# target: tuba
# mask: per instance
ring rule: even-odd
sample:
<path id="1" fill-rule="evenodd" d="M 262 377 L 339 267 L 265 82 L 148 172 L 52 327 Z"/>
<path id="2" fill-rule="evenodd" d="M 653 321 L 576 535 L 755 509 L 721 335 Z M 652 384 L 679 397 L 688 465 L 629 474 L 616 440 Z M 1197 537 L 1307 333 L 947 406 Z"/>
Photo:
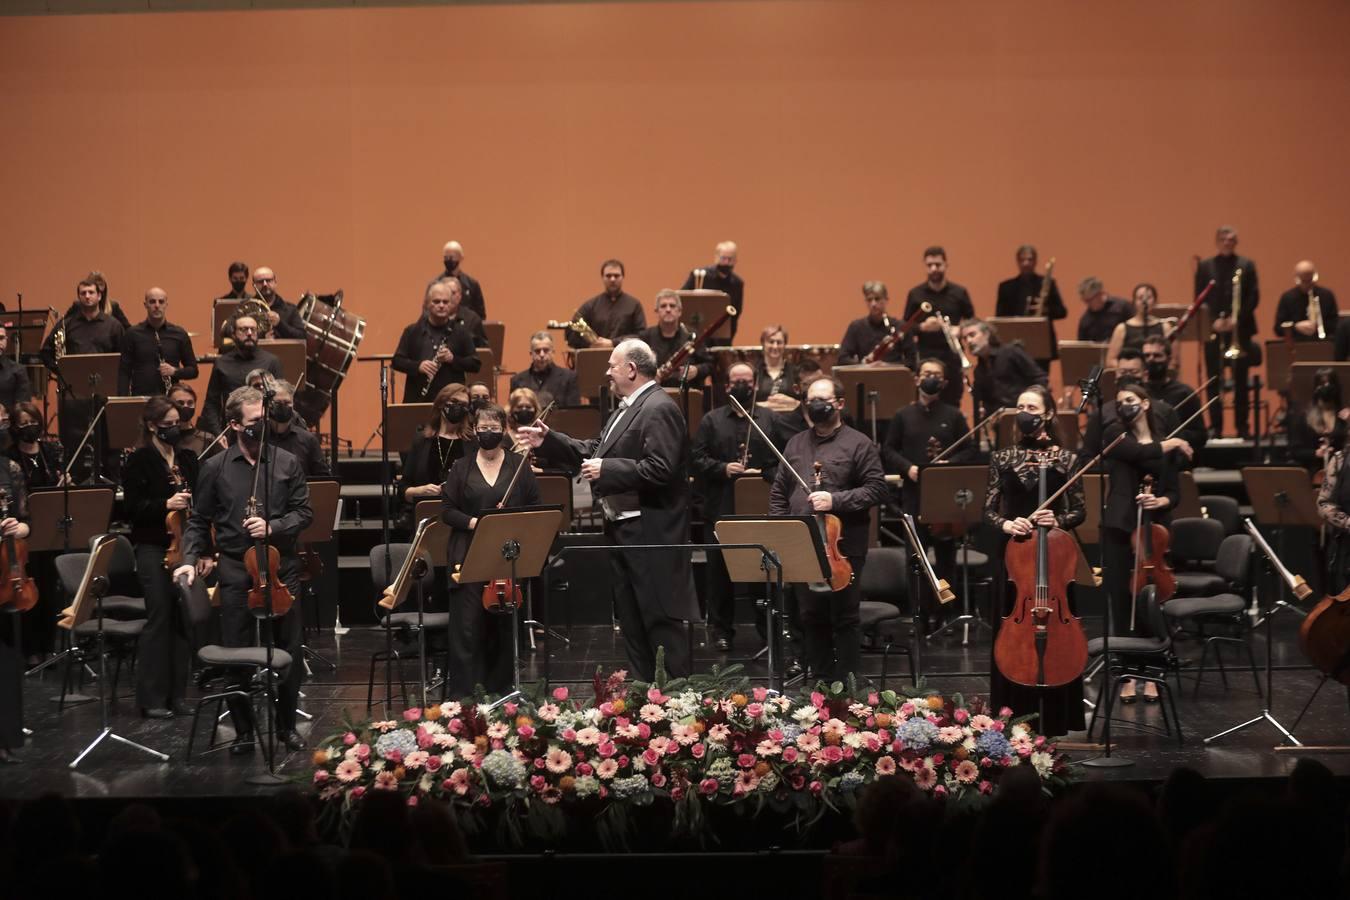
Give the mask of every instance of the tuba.
<path id="1" fill-rule="evenodd" d="M 246 298 L 240 301 L 233 314 L 221 326 L 221 348 L 227 350 L 233 346 L 233 322 L 238 318 L 247 316 L 255 319 L 258 324 L 258 340 L 269 339 L 272 326 L 269 315 L 271 311 L 267 304 L 260 298 L 255 296 Z"/>

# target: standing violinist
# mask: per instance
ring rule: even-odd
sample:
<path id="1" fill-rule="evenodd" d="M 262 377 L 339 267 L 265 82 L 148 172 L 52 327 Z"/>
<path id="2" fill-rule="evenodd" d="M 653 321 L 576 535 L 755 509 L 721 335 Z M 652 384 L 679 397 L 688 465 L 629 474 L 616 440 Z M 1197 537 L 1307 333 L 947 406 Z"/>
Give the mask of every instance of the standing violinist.
<path id="1" fill-rule="evenodd" d="M 901 321 L 893 319 L 887 314 L 888 292 L 886 285 L 878 280 L 863 283 L 862 290 L 868 314 L 851 322 L 841 340 L 837 364 L 846 365 L 870 363 L 870 355 L 880 342 L 888 338 L 901 327 Z M 901 364 L 906 357 L 902 345 L 907 345 L 907 340 L 895 342 L 878 363 Z"/>
<path id="2" fill-rule="evenodd" d="M 850 674 L 859 674 L 861 636 L 859 587 L 869 539 L 870 510 L 886 500 L 886 485 L 879 450 L 869 438 L 843 423 L 841 414 L 845 404 L 843 384 L 833 377 L 820 377 L 809 385 L 803 402 L 812 427 L 789 439 L 782 453 L 795 475 L 780 465 L 770 493 L 770 515 L 835 515 L 842 526 L 837 548 L 852 567 L 853 579 L 844 590 L 822 593 L 797 585 L 805 658 L 815 680 L 846 681 Z M 804 490 L 798 478 L 812 485 L 815 464 L 822 464 L 821 477 L 810 492 Z"/>
<path id="3" fill-rule="evenodd" d="M 302 750 L 305 742 L 295 730 L 298 695 L 303 675 L 301 661 L 302 615 L 299 607 L 301 562 L 297 554 L 297 537 L 313 520 L 306 479 L 300 462 L 287 451 L 269 446 L 265 459 L 261 454 L 265 419 L 263 395 L 255 388 L 241 387 L 230 394 L 225 411 L 236 437 L 236 443 L 202 463 L 184 545 L 184 564 L 173 571 L 173 578 L 205 576 L 215 567 L 207 553 L 212 526 L 218 551 L 222 643 L 229 647 L 253 646 L 254 618 L 246 603 L 253 582 L 244 557 L 261 542 L 276 548 L 280 557 L 276 578 L 296 600 L 290 611 L 273 622 L 276 649 L 287 651 L 295 662 L 281 674 L 276 699 L 275 721 L 280 740 L 289 750 Z M 229 751 L 234 755 L 250 753 L 255 727 L 247 704 L 231 698 L 231 711 L 237 735 Z M 260 515 L 245 516 L 249 500 L 256 498 Z M 245 691 L 247 677 L 241 673 L 235 685 Z M 260 572 L 267 562 L 260 554 L 257 560 Z"/>
<path id="4" fill-rule="evenodd" d="M 447 563 L 451 572 L 464 560 L 480 515 L 493 509 L 532 506 L 539 504 L 539 486 L 524 456 L 505 449 L 507 417 L 502 407 L 492 404 L 476 410 L 473 423 L 478 452 L 461 457 L 453 464 L 441 490 L 441 521 L 452 528 L 447 547 Z M 488 611 L 482 604 L 483 583 L 450 584 L 450 662 L 448 676 L 451 698 L 470 697 L 476 684 L 482 685 L 491 696 L 510 692 L 513 681 L 511 638 L 512 616 Z"/>
<path id="5" fill-rule="evenodd" d="M 46 429 L 42 413 L 34 403 L 24 401 L 11 408 L 10 423 L 12 441 L 7 451 L 8 457 L 19 465 L 24 477 L 26 494 L 59 487 L 62 481 L 63 452 L 60 444 L 54 440 L 44 440 Z M 30 552 L 28 572 L 38 586 L 39 598 L 37 605 L 23 615 L 23 639 L 26 664 L 30 667 L 38 665 L 55 647 L 55 629 L 61 604 L 57 589 L 55 561 L 57 550 Z"/>
<path id="6" fill-rule="evenodd" d="M 1151 522 L 1167 527 L 1179 498 L 1178 476 L 1173 454 L 1183 452 L 1187 443 L 1181 438 L 1165 438 L 1149 392 L 1138 381 L 1127 381 L 1118 386 L 1115 401 L 1115 419 L 1105 427 L 1104 440 L 1108 445 L 1123 433 L 1125 438 L 1103 459 L 1109 488 L 1102 527 L 1104 584 L 1111 604 L 1115 635 L 1149 636 L 1146 614 L 1135 608 L 1139 591 L 1147 582 L 1135 583 L 1134 572 L 1137 550 L 1149 555 L 1149 546 L 1137 546 L 1136 529 Z M 1132 704 L 1137 694 L 1133 679 L 1122 684 L 1121 701 Z M 1157 686 L 1149 681 L 1144 687 L 1146 702 L 1157 702 Z M 1152 479 L 1151 490 L 1141 487 L 1146 476 Z"/>
<path id="7" fill-rule="evenodd" d="M 168 718 L 180 712 L 190 667 L 190 655 L 186 628 L 179 614 L 172 581 L 165 567 L 167 548 L 175 538 L 181 545 L 182 535 L 169 536 L 167 518 L 172 513 L 190 511 L 192 492 L 197 484 L 198 460 L 194 453 L 179 446 L 182 431 L 178 410 L 164 395 L 150 397 L 142 412 L 142 445 L 130 454 L 124 468 L 125 507 L 132 528 L 130 538 L 135 550 L 137 573 L 146 603 L 147 620 L 138 644 L 136 675 L 137 703 L 145 718 Z"/>
<path id="8" fill-rule="evenodd" d="M 1075 453 L 1062 447 L 1057 433 L 1052 396 L 1044 385 L 1031 385 L 1016 398 L 1018 442 L 1013 446 L 996 450 L 991 457 L 985 507 L 985 522 L 1003 533 L 991 569 L 996 572 L 1005 570 L 1003 559 L 1008 541 L 1030 537 L 1037 526 L 1057 527 L 1067 531 L 1075 528 L 1085 520 L 1085 499 L 1081 480 L 1075 482 L 1050 508 L 1032 513 L 1040 505 L 1039 465 L 1043 460 L 1047 466 L 1047 498 L 1064 485 L 1072 473 Z M 1040 711 L 1039 730 L 1050 738 L 1085 728 L 1081 676 L 1061 687 L 1039 688 L 1020 685 L 1004 677 L 996 663 L 991 666 L 990 704 L 996 709 L 1007 706 L 1019 711 Z M 1007 579 L 1003 590 L 996 590 L 992 620 L 996 635 L 1014 601 L 1011 579 Z"/>
<path id="9" fill-rule="evenodd" d="M 886 472 L 900 475 L 902 510 L 918 519 L 921 474 L 931 461 L 968 432 L 967 420 L 960 410 L 941 399 L 947 380 L 946 365 L 938 358 L 926 358 L 919 364 L 916 380 L 919 399 L 898 411 L 890 422 L 881 453 Z M 950 534 L 935 540 L 928 525 L 922 525 L 921 536 L 934 550 L 936 572 L 939 578 L 951 581 L 956 561 L 956 545 Z M 968 462 L 974 455 L 974 442 L 968 441 L 941 462 L 957 464 Z M 937 599 L 927 592 L 930 603 L 927 613 L 931 620 L 937 615 Z"/>
<path id="10" fill-rule="evenodd" d="M 21 637 L 20 613 L 14 609 L 14 604 L 8 603 L 0 609 L 0 763 L 17 763 L 22 761 L 13 753 L 24 745 L 23 718 L 23 682 L 25 663 Z M 0 537 L 24 540 L 29 536 L 27 497 L 23 476 L 18 464 L 12 460 L 0 458 L 0 490 L 4 491 L 7 509 L 0 519 Z"/>

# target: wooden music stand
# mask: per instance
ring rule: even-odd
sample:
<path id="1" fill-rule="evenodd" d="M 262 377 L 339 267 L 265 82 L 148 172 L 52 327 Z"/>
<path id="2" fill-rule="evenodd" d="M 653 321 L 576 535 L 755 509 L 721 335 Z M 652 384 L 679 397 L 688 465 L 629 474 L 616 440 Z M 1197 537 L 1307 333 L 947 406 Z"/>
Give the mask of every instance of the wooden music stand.
<path id="1" fill-rule="evenodd" d="M 108 444 L 109 449 L 118 450 L 134 448 L 140 445 L 142 436 L 141 417 L 149 397 L 145 396 L 132 396 L 128 397 L 108 397 L 104 418 L 107 422 Z"/>
<path id="2" fill-rule="evenodd" d="M 121 354 L 113 353 L 93 354 L 66 354 L 57 367 L 68 386 L 67 399 L 88 401 L 94 395 L 107 397 L 116 395 L 118 384 L 118 370 Z"/>
<path id="3" fill-rule="evenodd" d="M 312 480 L 308 482 L 309 500 L 313 515 L 310 525 L 303 530 L 296 540 L 303 544 L 322 544 L 331 541 L 337 528 L 340 515 L 340 483 L 335 480 Z"/>
<path id="4" fill-rule="evenodd" d="M 1286 388 L 1292 375 L 1292 367 L 1294 363 L 1329 363 L 1334 361 L 1334 342 L 1330 340 L 1314 341 L 1303 341 L 1288 343 L 1282 340 L 1267 340 L 1265 344 L 1265 357 L 1268 386 L 1277 390 Z"/>
<path id="5" fill-rule="evenodd" d="M 1311 402 L 1313 381 L 1317 370 L 1323 368 L 1329 368 L 1336 374 L 1341 385 L 1343 396 L 1350 390 L 1350 361 L 1336 362 L 1317 361 L 1319 362 L 1294 362 L 1290 367 L 1289 390 L 1289 403 L 1295 406 L 1304 406 Z"/>
<path id="6" fill-rule="evenodd" d="M 415 507 L 413 520 L 417 522 L 431 521 L 421 541 L 421 549 L 429 558 L 433 567 L 445 567 L 448 563 L 448 542 L 452 529 L 441 520 L 442 501 L 438 499 L 420 499 Z"/>
<path id="7" fill-rule="evenodd" d="M 408 448 L 417 436 L 421 434 L 422 428 L 436 416 L 435 405 L 429 401 L 424 403 L 389 403 L 387 409 L 388 441 L 391 448 L 396 451 Z"/>
<path id="8" fill-rule="evenodd" d="M 698 427 L 703 415 L 703 390 L 696 388 L 687 390 L 687 407 L 683 403 L 679 388 L 664 388 L 663 390 L 679 405 L 686 419 L 688 434 L 691 440 L 696 436 Z"/>
<path id="9" fill-rule="evenodd" d="M 745 476 L 736 479 L 733 486 L 733 506 L 736 516 L 767 516 L 769 508 L 771 483 L 759 476 Z"/>
<path id="10" fill-rule="evenodd" d="M 549 416 L 549 429 L 559 431 L 578 440 L 587 440 L 600 437 L 604 416 L 599 406 L 584 406 L 580 407 L 555 407 Z"/>
<path id="11" fill-rule="evenodd" d="M 306 370 L 307 358 L 307 342 L 302 339 L 273 340 L 269 339 L 257 342 L 259 349 L 266 350 L 277 357 L 281 365 L 283 378 L 298 387 L 301 383 Z"/>
<path id="12" fill-rule="evenodd" d="M 726 292 L 714 290 L 677 291 L 681 300 L 682 308 L 682 321 L 697 335 L 702 329 L 713 322 L 725 312 L 725 308 L 731 304 L 729 296 Z M 728 319 L 713 333 L 708 336 L 709 340 L 730 339 L 732 319 Z"/>
<path id="13" fill-rule="evenodd" d="M 16 355 L 21 363 L 25 357 L 36 354 L 42 343 L 47 325 L 51 318 L 50 311 L 44 308 L 39 310 L 24 310 L 21 316 L 18 312 L 1 314 L 0 317 L 10 335 L 10 355 Z"/>
<path id="14" fill-rule="evenodd" d="M 989 476 L 989 466 L 965 466 L 937 464 L 920 468 L 919 493 L 919 520 L 928 525 L 961 525 L 961 535 L 961 613 L 927 636 L 928 641 L 959 624 L 963 629 L 962 646 L 969 644 L 969 625 L 989 627 L 972 609 L 969 573 L 969 555 L 972 533 L 982 520 Z"/>
<path id="15" fill-rule="evenodd" d="M 833 367 L 833 375 L 843 383 L 845 402 L 852 408 L 855 422 L 871 421 L 874 440 L 877 423 L 887 423 L 903 407 L 918 400 L 913 371 L 902 365 L 849 365 Z"/>
<path id="16" fill-rule="evenodd" d="M 212 312 L 212 339 L 211 343 L 219 352 L 223 352 L 225 348 L 222 342 L 222 334 L 224 325 L 235 313 L 239 305 L 242 301 L 238 299 L 218 298 L 213 301 Z"/>
<path id="17" fill-rule="evenodd" d="M 504 323 L 499 321 L 485 321 L 483 325 L 489 348 L 493 354 L 495 359 L 500 360 L 504 358 L 504 348 L 506 327 Z"/>
<path id="18" fill-rule="evenodd" d="M 1074 532 L 1076 537 L 1080 542 L 1094 545 L 1100 543 L 1101 509 L 1101 498 L 1106 476 L 1102 474 L 1084 474 L 1082 479 L 1085 501 L 1085 519 Z"/>
<path id="19" fill-rule="evenodd" d="M 580 396 L 589 399 L 593 402 L 600 397 L 602 389 L 608 392 L 609 384 L 607 374 L 609 358 L 613 350 L 609 348 L 583 348 L 575 351 L 575 369 Z"/>
<path id="20" fill-rule="evenodd" d="M 1079 382 L 1087 379 L 1094 365 L 1104 366 L 1108 344 L 1095 342 L 1061 340 L 1058 345 L 1060 371 L 1064 389 L 1072 389 L 1077 391 Z"/>
<path id="21" fill-rule="evenodd" d="M 1001 343 L 1006 345 L 1020 340 L 1025 352 L 1035 361 L 1049 360 L 1052 356 L 1051 345 L 1052 334 L 1050 320 L 1045 317 L 992 317 L 986 321 L 996 329 Z"/>
<path id="22" fill-rule="evenodd" d="M 481 362 L 481 366 L 478 372 L 465 374 L 466 384 L 477 381 L 481 381 L 489 387 L 491 397 L 495 402 L 497 398 L 497 357 L 489 347 L 479 347 L 475 349 L 475 354 Z"/>
<path id="23" fill-rule="evenodd" d="M 68 542 L 62 528 L 64 513 L 63 490 L 42 490 L 31 493 L 28 498 L 30 529 L 28 544 L 30 552 L 77 550 L 89 545 L 94 537 L 105 532 L 109 525 L 114 499 L 114 491 L 110 488 L 73 488 L 69 489 L 71 528 Z"/>

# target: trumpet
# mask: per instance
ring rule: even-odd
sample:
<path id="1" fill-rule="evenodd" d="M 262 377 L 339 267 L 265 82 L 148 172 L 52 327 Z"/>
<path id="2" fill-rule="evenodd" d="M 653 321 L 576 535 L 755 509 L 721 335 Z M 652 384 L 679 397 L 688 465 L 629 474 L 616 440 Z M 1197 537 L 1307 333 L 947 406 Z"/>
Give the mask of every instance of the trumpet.
<path id="1" fill-rule="evenodd" d="M 1234 327 L 1227 335 L 1227 346 L 1223 353 L 1223 358 L 1229 360 L 1239 360 L 1245 355 L 1237 330 L 1239 321 L 1241 301 L 1241 283 L 1242 269 L 1238 268 L 1235 272 L 1232 279 L 1232 296 L 1230 317 Z"/>
<path id="2" fill-rule="evenodd" d="M 1045 275 L 1040 289 L 1036 296 L 1027 298 L 1025 315 L 1029 317 L 1039 317 L 1045 315 L 1045 309 L 1052 282 L 1052 277 L 1055 264 L 1055 260 L 1052 256 L 1047 265 Z"/>
<path id="3" fill-rule="evenodd" d="M 53 339 L 54 353 L 55 361 L 59 364 L 66 354 L 66 318 L 61 315 Z"/>
<path id="4" fill-rule="evenodd" d="M 583 317 L 578 316 L 575 321 L 567 321 L 549 320 L 547 324 L 549 328 L 565 329 L 570 330 L 579 336 L 588 346 L 593 344 L 600 338 Z"/>

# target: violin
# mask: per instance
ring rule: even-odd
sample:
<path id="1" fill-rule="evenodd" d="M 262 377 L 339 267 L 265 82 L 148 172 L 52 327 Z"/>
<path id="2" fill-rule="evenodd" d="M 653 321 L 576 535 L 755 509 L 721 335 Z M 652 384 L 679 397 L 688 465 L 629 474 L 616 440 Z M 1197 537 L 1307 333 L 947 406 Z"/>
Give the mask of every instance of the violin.
<path id="1" fill-rule="evenodd" d="M 853 582 L 854 572 L 851 564 L 839 549 L 842 531 L 842 523 L 838 516 L 831 513 L 817 513 L 816 517 L 823 535 L 827 558 L 830 568 L 829 583 L 832 591 L 837 592 L 844 590 Z M 817 491 L 823 490 L 823 464 L 816 460 L 813 464 L 814 478 L 814 485 Z"/>
<path id="2" fill-rule="evenodd" d="M 0 581 L 0 606 L 11 605 L 16 611 L 27 611 L 35 608 L 38 598 L 38 591 L 34 581 L 26 572 L 28 550 L 26 541 L 7 534 L 0 544 L 0 572 L 4 573 Z M 0 488 L 0 520 L 10 518 L 8 490 Z"/>
<path id="3" fill-rule="evenodd" d="M 189 508 L 184 510 L 170 510 L 166 513 L 165 522 L 166 532 L 170 539 L 164 558 L 164 568 L 171 572 L 183 563 L 183 541 L 191 506 L 189 497 Z M 170 466 L 169 475 L 174 494 L 190 490 L 179 467 L 175 464 Z"/>
<path id="4" fill-rule="evenodd" d="M 266 537 L 254 538 L 254 544 L 246 550 L 244 557 L 245 568 L 251 580 L 251 584 L 247 597 L 247 605 L 250 610 L 261 610 L 277 617 L 287 615 L 294 602 L 294 597 L 279 576 L 280 556 L 278 549 L 267 543 Z M 255 465 L 253 488 L 245 509 L 245 519 L 262 516 L 261 505 L 257 498 L 258 479 L 263 467 L 261 456 Z"/>
<path id="5" fill-rule="evenodd" d="M 1170 539 L 1170 533 L 1166 527 L 1152 520 L 1152 513 L 1138 504 L 1136 529 L 1133 536 L 1134 564 L 1131 582 L 1131 597 L 1136 598 L 1143 587 L 1153 583 L 1156 590 L 1156 601 L 1161 605 L 1172 598 L 1176 591 L 1176 578 L 1165 559 Z M 1153 477 L 1146 474 L 1141 480 L 1139 491 L 1143 495 L 1153 495 Z M 1135 610 L 1132 603 L 1130 630 L 1135 630 Z"/>
<path id="6" fill-rule="evenodd" d="M 1067 587 L 1075 578 L 1079 551 L 1073 536 L 1058 527 L 1038 526 L 1031 535 L 1010 540 L 1005 551 L 1006 574 L 1016 587 L 1016 598 L 1010 613 L 1003 618 L 994 646 L 994 661 L 1007 680 L 1024 686 L 1055 687 L 1069 683 L 1082 674 L 1088 657 L 1087 640 L 1079 618 L 1069 608 Z M 1028 518 L 1047 507 L 1089 467 L 1085 467 L 1052 496 L 1047 498 L 1048 457 L 1038 459 L 1040 504 Z"/>
<path id="7" fill-rule="evenodd" d="M 511 612 L 520 606 L 523 601 L 522 593 L 519 585 L 512 578 L 493 579 L 484 585 L 481 600 L 483 608 L 490 612 Z M 523 455 L 500 501 L 496 504 L 496 509 L 503 509 L 521 473 L 530 466 L 531 461 L 528 456 Z M 550 403 L 531 425 L 536 426 L 544 420 L 554 407 L 554 402 Z"/>

